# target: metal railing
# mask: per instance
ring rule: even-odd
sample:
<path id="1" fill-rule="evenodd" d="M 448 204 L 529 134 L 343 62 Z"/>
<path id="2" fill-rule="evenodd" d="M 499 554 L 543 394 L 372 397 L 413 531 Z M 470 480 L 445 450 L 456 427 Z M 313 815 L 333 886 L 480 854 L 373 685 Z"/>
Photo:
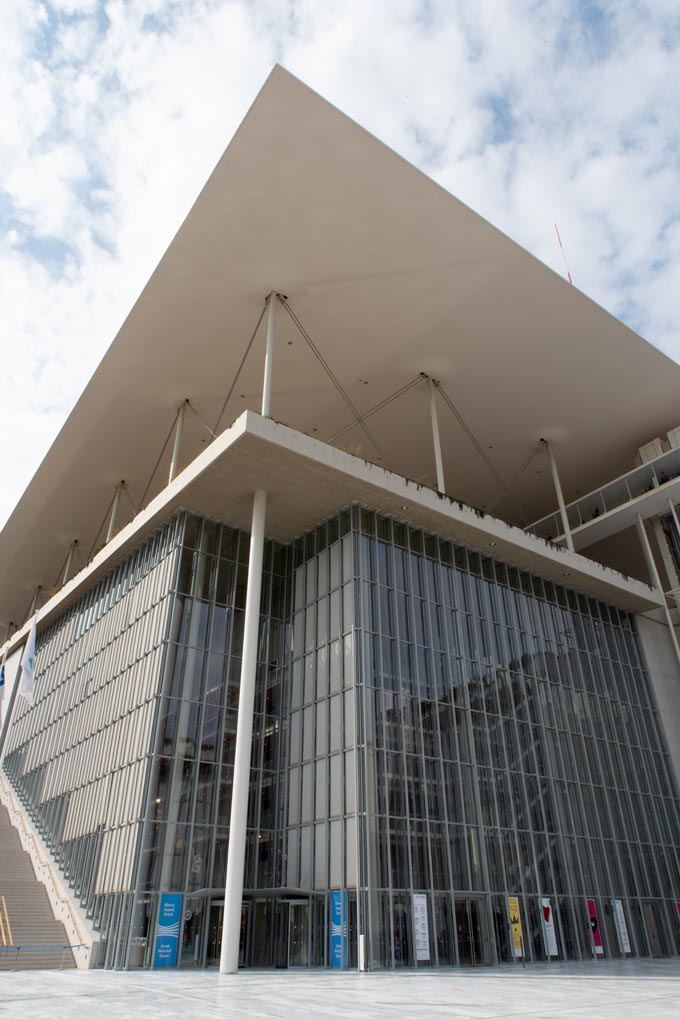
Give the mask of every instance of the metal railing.
<path id="1" fill-rule="evenodd" d="M 658 488 L 680 476 L 680 449 L 674 448 L 651 461 L 640 466 L 593 491 L 566 505 L 567 520 L 572 531 L 609 512 L 625 505 L 641 495 Z M 563 536 L 562 522 L 559 512 L 553 512 L 529 526 L 527 530 L 547 540 L 560 540 Z"/>
<path id="2" fill-rule="evenodd" d="M 24 851 L 27 852 L 32 861 L 36 877 L 45 887 L 49 898 L 54 899 L 65 914 L 72 928 L 72 934 L 82 937 L 83 933 L 70 901 L 65 895 L 61 894 L 55 883 L 53 870 L 50 862 L 43 853 L 34 833 L 29 828 L 22 812 L 17 808 L 10 788 L 0 769 L 0 801 L 7 809 L 10 821 L 17 832 Z M 24 844 L 24 841 L 32 845 L 32 854 Z M 78 947 L 91 947 L 86 945 L 78 945 Z M 24 839 L 20 838 L 23 832 Z"/>
<path id="3" fill-rule="evenodd" d="M 61 956 L 59 970 L 63 969 L 67 952 L 74 952 L 81 949 L 90 947 L 85 944 L 71 945 L 57 944 L 55 945 L 18 945 L 0 946 L 0 953 L 10 953 L 14 953 L 13 959 L 3 954 L 0 954 L 0 971 L 6 971 L 10 970 L 15 971 L 19 968 L 19 962 L 25 953 L 38 952 L 54 952 L 61 951 Z M 7 959 L 8 965 L 3 965 Z M 11 964 L 13 960 L 14 965 Z"/>

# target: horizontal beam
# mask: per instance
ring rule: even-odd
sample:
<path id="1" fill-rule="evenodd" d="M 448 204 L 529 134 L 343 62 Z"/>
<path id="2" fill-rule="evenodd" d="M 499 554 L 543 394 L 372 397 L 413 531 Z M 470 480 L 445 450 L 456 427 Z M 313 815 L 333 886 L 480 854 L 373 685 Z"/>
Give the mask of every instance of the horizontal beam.
<path id="1" fill-rule="evenodd" d="M 39 627 L 51 620 L 126 556 L 176 510 L 185 509 L 248 530 L 251 524 L 252 494 L 261 487 L 270 493 L 266 537 L 286 543 L 354 501 L 583 593 L 638 613 L 663 606 L 662 595 L 644 584 L 414 482 L 251 411 L 246 411 L 194 460 L 128 524 L 122 528 L 92 560 L 41 608 L 38 618 Z M 29 632 L 25 626 L 5 643 L 9 649 L 21 643 Z"/>

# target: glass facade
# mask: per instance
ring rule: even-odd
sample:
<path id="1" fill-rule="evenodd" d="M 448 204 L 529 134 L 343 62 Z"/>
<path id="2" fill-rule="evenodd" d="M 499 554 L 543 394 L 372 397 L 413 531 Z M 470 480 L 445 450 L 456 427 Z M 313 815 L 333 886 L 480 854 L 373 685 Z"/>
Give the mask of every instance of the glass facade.
<path id="1" fill-rule="evenodd" d="M 523 954 L 541 960 L 550 952 L 543 911 L 550 903 L 558 958 L 591 958 L 599 937 L 604 956 L 622 955 L 621 915 L 633 955 L 666 955 L 680 951 L 675 905 L 680 898 L 679 803 L 633 618 L 629 614 L 354 505 L 287 546 L 266 544 L 252 758 L 241 953 L 243 965 L 357 965 L 361 951 L 369 968 L 503 962 L 517 957 L 509 906 L 517 897 Z M 178 964 L 213 965 L 219 960 L 249 541 L 247 533 L 181 513 L 39 635 L 35 704 L 19 702 L 4 769 L 101 934 L 103 965 L 151 965 L 160 893 L 183 895 Z M 339 901 L 345 904 L 339 926 L 330 922 Z"/>
<path id="2" fill-rule="evenodd" d="M 594 949 L 587 903 L 595 901 L 604 954 L 621 955 L 611 900 L 620 900 L 634 954 L 671 954 L 679 949 L 674 906 L 680 884 L 677 849 L 679 828 L 678 798 L 633 620 L 629 614 L 372 513 L 354 509 L 357 606 L 356 646 L 361 686 L 362 822 L 368 863 L 362 875 L 372 965 L 416 965 L 413 895 L 425 896 L 429 942 L 422 950 L 432 964 L 491 962 L 513 958 L 507 898 L 519 897 L 525 955 L 539 960 L 547 956 L 540 900 L 550 898 L 559 957 L 591 957 Z"/>
<path id="3" fill-rule="evenodd" d="M 5 771 L 73 890 L 101 935 L 101 966 L 150 965 L 159 891 L 182 891 L 192 918 L 186 922 L 181 956 L 184 964 L 204 960 L 211 913 L 211 887 L 224 888 L 243 627 L 249 535 L 182 513 L 39 634 L 36 658 L 36 696 L 33 706 L 19 699 L 4 761 Z M 282 664 L 285 660 L 283 620 L 287 611 L 287 550 L 267 543 L 264 570 L 246 877 L 248 889 L 280 886 L 283 863 L 281 835 L 284 771 L 281 760 Z M 211 953 L 218 952 L 222 925 L 213 924 Z"/>
<path id="4" fill-rule="evenodd" d="M 183 522 L 174 519 L 40 633 L 37 644 L 34 704 L 18 698 L 3 765 L 9 779 L 77 897 L 101 932 L 103 964 L 112 965 L 124 962 L 135 877 L 137 850 L 146 811 L 147 784 L 158 705 L 158 680 L 163 667 L 167 629 L 172 610 L 174 580 Z"/>
<path id="5" fill-rule="evenodd" d="M 139 901 L 132 934 L 133 943 L 144 948 L 148 965 L 152 944 L 147 918 L 156 916 L 158 892 L 183 892 L 185 909 L 179 959 L 182 965 L 200 965 L 219 961 L 228 844 L 249 547 L 249 536 L 226 526 L 188 516 L 179 565 L 149 791 L 147 825 L 141 852 L 138 889 Z M 287 784 L 283 694 L 285 690 L 287 619 L 289 608 L 289 549 L 267 542 L 265 547 L 244 886 L 251 897 L 259 889 L 267 893 L 267 902 L 248 901 L 244 910 L 244 963 L 260 965 L 273 964 L 275 924 L 269 896 L 284 884 L 284 843 Z M 252 909 L 254 924 L 246 925 Z M 254 936 L 255 914 L 259 922 Z"/>

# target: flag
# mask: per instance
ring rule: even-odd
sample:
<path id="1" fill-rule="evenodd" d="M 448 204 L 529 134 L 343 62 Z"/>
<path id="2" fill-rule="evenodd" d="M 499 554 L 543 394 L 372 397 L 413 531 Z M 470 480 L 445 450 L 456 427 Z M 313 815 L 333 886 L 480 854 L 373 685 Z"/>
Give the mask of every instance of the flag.
<path id="1" fill-rule="evenodd" d="M 6 653 L 5 653 L 0 664 L 0 704 L 1 706 L 4 700 L 5 688 L 5 667 Z"/>
<path id="2" fill-rule="evenodd" d="M 34 617 L 28 639 L 23 652 L 21 663 L 21 672 L 18 691 L 19 696 L 23 697 L 31 703 L 33 703 L 34 692 L 36 633 L 36 622 Z"/>

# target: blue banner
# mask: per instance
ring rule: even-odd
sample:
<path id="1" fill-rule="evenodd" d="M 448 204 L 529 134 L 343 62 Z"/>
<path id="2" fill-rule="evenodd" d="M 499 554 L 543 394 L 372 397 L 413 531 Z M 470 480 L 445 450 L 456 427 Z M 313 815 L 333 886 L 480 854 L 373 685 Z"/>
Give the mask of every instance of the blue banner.
<path id="1" fill-rule="evenodd" d="M 176 966 L 182 903 L 182 895 L 174 893 L 163 893 L 160 897 L 156 934 L 156 941 L 154 963 L 154 968 L 165 967 L 172 967 Z"/>
<path id="2" fill-rule="evenodd" d="M 341 968 L 347 966 L 347 938 L 348 934 L 347 915 L 347 892 L 333 891 L 331 895 L 331 968 Z"/>

